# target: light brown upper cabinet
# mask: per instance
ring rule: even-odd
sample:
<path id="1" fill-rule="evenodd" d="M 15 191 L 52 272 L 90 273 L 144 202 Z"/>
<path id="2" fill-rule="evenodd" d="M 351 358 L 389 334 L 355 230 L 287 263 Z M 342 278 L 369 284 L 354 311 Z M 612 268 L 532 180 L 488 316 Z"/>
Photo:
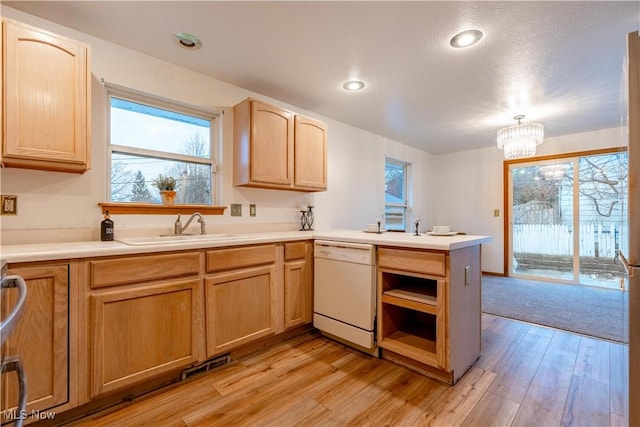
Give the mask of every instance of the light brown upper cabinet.
<path id="1" fill-rule="evenodd" d="M 327 185 L 326 138 L 326 128 L 325 124 L 296 114 L 294 128 L 294 187 L 312 190 L 327 190 Z"/>
<path id="2" fill-rule="evenodd" d="M 89 169 L 90 121 L 89 115 L 90 95 L 89 49 L 87 45 L 15 21 L 4 20 L 2 24 L 3 34 L 3 62 L 2 67 L 4 92 L 2 98 L 4 127 L 2 131 L 2 162 L 5 166 L 12 167 L 81 173 Z"/>
<path id="3" fill-rule="evenodd" d="M 323 191 L 327 189 L 326 168 L 326 125 L 322 123 L 249 98 L 234 107 L 234 185 L 301 191 Z"/>

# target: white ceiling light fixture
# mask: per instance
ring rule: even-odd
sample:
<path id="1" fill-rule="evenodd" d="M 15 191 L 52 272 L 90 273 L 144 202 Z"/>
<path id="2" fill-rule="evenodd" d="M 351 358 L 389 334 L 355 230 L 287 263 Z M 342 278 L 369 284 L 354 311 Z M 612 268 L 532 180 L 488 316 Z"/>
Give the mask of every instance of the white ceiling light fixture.
<path id="1" fill-rule="evenodd" d="M 534 156 L 536 151 L 536 146 L 542 143 L 544 135 L 544 126 L 539 123 L 528 123 L 522 124 L 521 121 L 526 116 L 522 115 L 518 115 L 513 118 L 519 122 L 515 125 L 500 129 L 497 133 L 497 144 L 498 148 L 504 150 L 504 157 L 507 159 L 515 159 Z"/>
<path id="2" fill-rule="evenodd" d="M 174 42 L 179 46 L 185 49 L 192 50 L 196 50 L 202 48 L 202 43 L 196 36 L 186 33 L 176 33 L 173 37 Z"/>
<path id="3" fill-rule="evenodd" d="M 469 30 L 463 31 L 455 35 L 450 41 L 450 45 L 455 48 L 463 48 L 471 46 L 475 44 L 481 40 L 484 34 L 481 31 L 473 29 L 474 30 Z"/>
<path id="4" fill-rule="evenodd" d="M 365 85 L 366 84 L 362 81 L 358 80 L 352 80 L 348 81 L 343 84 L 343 88 L 348 91 L 358 91 L 364 89 Z"/>

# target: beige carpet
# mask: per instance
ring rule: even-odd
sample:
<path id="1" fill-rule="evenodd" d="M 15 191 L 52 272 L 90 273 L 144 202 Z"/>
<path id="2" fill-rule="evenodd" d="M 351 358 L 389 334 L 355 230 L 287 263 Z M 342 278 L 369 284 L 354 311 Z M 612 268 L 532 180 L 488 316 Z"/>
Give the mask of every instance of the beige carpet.
<path id="1" fill-rule="evenodd" d="M 628 343 L 628 294 L 619 290 L 603 289 L 579 285 L 571 285 L 486 275 L 482 276 L 482 312 L 552 327 L 608 340 Z"/>

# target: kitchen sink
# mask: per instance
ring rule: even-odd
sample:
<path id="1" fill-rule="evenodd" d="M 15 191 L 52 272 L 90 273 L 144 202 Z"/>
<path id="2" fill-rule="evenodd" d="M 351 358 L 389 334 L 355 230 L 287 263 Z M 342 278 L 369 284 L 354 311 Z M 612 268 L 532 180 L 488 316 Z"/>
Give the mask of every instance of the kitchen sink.
<path id="1" fill-rule="evenodd" d="M 147 245 L 164 244 L 179 243 L 193 241 L 208 241 L 231 240 L 249 239 L 253 236 L 248 235 L 228 234 L 207 234 L 203 235 L 185 234 L 176 235 L 172 234 L 168 234 L 167 235 L 140 237 L 136 237 L 116 239 L 118 242 L 134 246 Z"/>

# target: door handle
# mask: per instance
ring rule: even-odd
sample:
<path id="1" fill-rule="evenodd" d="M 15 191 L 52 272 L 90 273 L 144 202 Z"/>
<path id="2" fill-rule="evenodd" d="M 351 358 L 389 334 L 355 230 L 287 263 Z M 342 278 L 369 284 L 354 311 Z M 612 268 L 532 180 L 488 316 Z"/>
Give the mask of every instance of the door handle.
<path id="1" fill-rule="evenodd" d="M 618 250 L 618 257 L 621 261 L 626 273 L 629 278 L 633 278 L 635 269 L 634 267 L 630 265 L 628 261 L 623 254 L 622 251 Z"/>
<path id="2" fill-rule="evenodd" d="M 27 400 L 27 385 L 26 374 L 22 363 L 19 357 L 13 356 L 11 357 L 7 357 L 2 364 L 1 372 L 3 373 L 12 371 L 16 371 L 19 385 L 19 401 L 16 410 L 15 422 L 14 427 L 22 427 L 23 425 L 26 412 Z"/>
<path id="3" fill-rule="evenodd" d="M 22 311 L 22 309 L 26 300 L 27 292 L 27 288 L 26 283 L 22 277 L 15 275 L 17 276 L 7 276 L 3 278 L 0 284 L 0 289 L 17 287 L 19 292 L 18 300 L 12 311 L 9 314 L 0 324 L 1 345 L 3 344 L 14 328 L 18 321 Z"/>

